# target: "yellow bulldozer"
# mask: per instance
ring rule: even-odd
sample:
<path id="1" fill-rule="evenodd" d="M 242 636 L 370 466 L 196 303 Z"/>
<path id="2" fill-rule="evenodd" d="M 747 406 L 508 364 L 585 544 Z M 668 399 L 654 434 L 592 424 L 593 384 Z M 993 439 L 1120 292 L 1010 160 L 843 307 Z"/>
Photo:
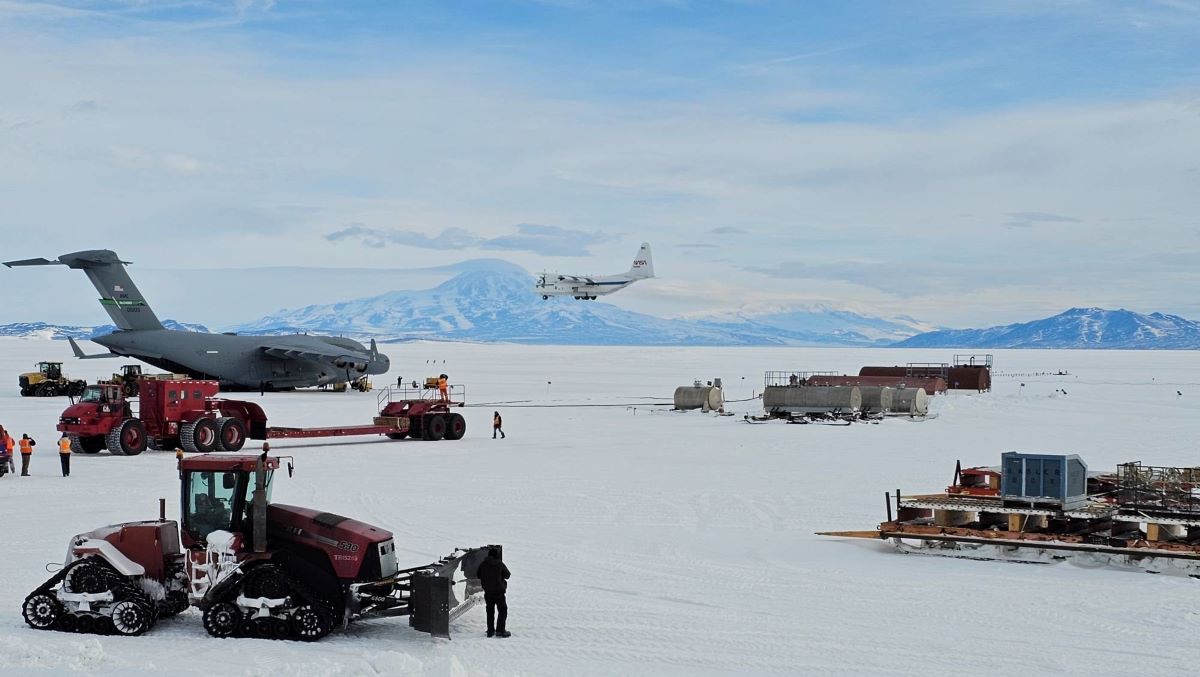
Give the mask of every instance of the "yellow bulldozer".
<path id="1" fill-rule="evenodd" d="M 61 362 L 38 362 L 36 366 L 37 371 L 20 374 L 19 379 L 20 392 L 21 396 L 50 397 L 66 395 L 73 397 L 81 395 L 87 384 L 85 380 L 72 380 L 63 375 Z"/>

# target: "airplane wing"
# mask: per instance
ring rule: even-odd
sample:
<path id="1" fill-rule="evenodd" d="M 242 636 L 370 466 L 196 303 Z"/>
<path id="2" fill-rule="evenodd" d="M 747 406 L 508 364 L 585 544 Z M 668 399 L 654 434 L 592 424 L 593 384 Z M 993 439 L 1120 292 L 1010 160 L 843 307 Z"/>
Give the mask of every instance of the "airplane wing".
<path id="1" fill-rule="evenodd" d="M 112 352 L 93 354 L 85 354 L 78 344 L 76 342 L 74 338 L 68 337 L 68 341 L 76 358 L 83 359 L 95 359 L 120 357 L 120 355 Z"/>
<path id="2" fill-rule="evenodd" d="M 370 346 L 370 355 L 365 357 L 354 351 L 329 344 L 327 348 L 323 346 L 291 344 L 285 342 L 275 343 L 264 343 L 261 348 L 265 354 L 281 359 L 297 359 L 328 363 L 338 368 L 354 368 L 359 371 L 365 371 L 367 362 L 373 362 L 378 356 L 378 352 L 374 338 Z M 358 369 L 356 364 L 362 364 L 362 369 Z"/>
<path id="3" fill-rule="evenodd" d="M 29 266 L 52 265 L 64 265 L 58 261 L 52 261 L 45 258 L 36 258 L 34 259 L 28 259 L 3 262 L 3 265 L 10 268 L 17 266 Z"/>

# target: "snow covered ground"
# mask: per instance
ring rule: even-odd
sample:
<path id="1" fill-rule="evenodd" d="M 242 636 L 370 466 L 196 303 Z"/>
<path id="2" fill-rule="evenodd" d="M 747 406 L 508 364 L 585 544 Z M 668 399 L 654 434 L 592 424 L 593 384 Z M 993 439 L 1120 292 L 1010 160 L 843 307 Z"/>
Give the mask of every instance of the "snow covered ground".
<path id="1" fill-rule="evenodd" d="M 171 454 L 148 452 L 138 457 L 75 456 L 72 477 L 59 478 L 52 430 L 65 399 L 21 399 L 15 377 L 40 359 L 62 359 L 70 376 L 94 379 L 120 365 L 120 360 L 74 361 L 65 342 L 0 338 L 0 424 L 39 439 L 31 478 L 0 478 L 0 673 L 149 675 L 634 674 L 1006 675 L 1193 674 L 1200 580 L 1066 566 L 1017 565 L 900 555 L 882 543 L 817 538 L 815 530 L 870 529 L 882 519 L 885 490 L 938 490 L 951 480 L 954 462 L 995 465 L 1006 450 L 1080 453 L 1094 470 L 1137 459 L 1164 465 L 1200 465 L 1200 352 L 1001 351 L 995 356 L 1000 374 L 1068 370 L 1071 376 L 996 376 L 994 393 L 936 397 L 935 420 L 846 427 L 747 425 L 738 419 L 620 406 L 590 408 L 486 406 L 467 409 L 468 436 L 460 442 L 282 441 L 272 447 L 297 458 L 296 476 L 277 476 L 274 500 L 323 508 L 394 530 L 402 565 L 425 563 L 456 546 L 503 543 L 511 570 L 509 640 L 485 639 L 482 609 L 473 610 L 452 626 L 452 642 L 414 633 L 402 619 L 363 621 L 316 644 L 208 638 L 195 611 L 162 622 L 144 638 L 103 637 L 32 631 L 20 619 L 21 599 L 48 576 L 43 564 L 60 559 L 70 535 L 109 523 L 153 517 L 163 496 L 177 516 L 177 479 Z M 856 370 L 863 364 L 946 360 L 945 350 L 583 348 L 420 343 L 385 347 L 398 374 L 409 380 L 445 371 L 477 402 L 620 404 L 662 397 L 695 378 L 724 377 L 729 399 L 749 398 L 767 369 Z M 275 424 L 314 425 L 367 421 L 374 414 L 375 394 L 300 392 L 245 396 L 260 401 Z M 509 439 L 493 442 L 488 426 L 493 409 L 503 412 Z"/>

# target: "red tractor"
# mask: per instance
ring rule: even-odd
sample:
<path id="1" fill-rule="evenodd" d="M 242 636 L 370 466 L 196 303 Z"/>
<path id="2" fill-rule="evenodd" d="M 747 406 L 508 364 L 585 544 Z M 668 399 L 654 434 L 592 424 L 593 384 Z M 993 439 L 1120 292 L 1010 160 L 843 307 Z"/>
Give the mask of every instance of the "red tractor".
<path id="1" fill-rule="evenodd" d="M 247 439 L 262 439 L 359 435 L 385 435 L 392 439 L 458 440 L 465 435 L 466 425 L 463 415 L 449 411 L 451 407 L 462 407 L 463 403 L 419 393 L 407 400 L 408 391 L 385 390 L 378 396 L 379 414 L 371 425 L 312 428 L 268 427 L 266 414 L 259 405 L 251 402 L 219 398 L 219 382 L 207 380 L 142 377 L 139 382 L 139 400 L 131 401 L 120 383 L 102 383 L 87 387 L 79 402 L 68 407 L 61 415 L 57 430 L 71 437 L 73 451 L 95 454 L 106 448 L 114 455 L 136 455 L 148 448 L 170 449 L 177 446 L 189 452 L 240 451 Z"/>
<path id="2" fill-rule="evenodd" d="M 450 621 L 477 602 L 482 593 L 475 571 L 492 546 L 457 550 L 435 563 L 399 570 L 393 535 L 386 530 L 328 512 L 270 502 L 272 478 L 281 460 L 264 455 L 205 454 L 181 461 L 182 528 L 161 514 L 159 520 L 112 525 L 71 538 L 66 566 L 26 597 L 22 609 L 25 622 L 35 629 L 137 635 L 148 631 L 160 617 L 173 615 L 195 604 L 203 613 L 203 626 L 214 637 L 250 636 L 273 639 L 318 640 L 336 627 L 361 618 L 408 615 L 413 629 L 448 638 Z"/>

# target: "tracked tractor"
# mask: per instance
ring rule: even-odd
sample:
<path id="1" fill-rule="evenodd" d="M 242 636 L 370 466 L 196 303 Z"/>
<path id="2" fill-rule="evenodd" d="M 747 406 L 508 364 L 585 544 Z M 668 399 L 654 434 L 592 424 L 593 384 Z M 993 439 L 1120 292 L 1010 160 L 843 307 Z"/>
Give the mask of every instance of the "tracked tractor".
<path id="1" fill-rule="evenodd" d="M 165 501 L 160 501 L 159 520 L 118 524 L 72 537 L 65 566 L 25 598 L 22 610 L 25 621 L 34 629 L 138 635 L 152 628 L 157 620 L 195 605 L 202 612 L 203 626 L 213 637 L 248 637 L 313 641 L 357 619 L 409 615 L 409 624 L 416 630 L 448 638 L 450 621 L 474 605 L 483 594 L 475 571 L 491 547 L 458 549 L 434 563 L 400 569 L 392 533 L 347 517 L 308 508 L 270 503 L 272 481 L 281 459 L 264 455 L 205 454 L 180 461 L 182 524 L 165 519 Z"/>
<path id="2" fill-rule="evenodd" d="M 139 396 L 139 381 L 142 376 L 142 370 L 141 365 L 131 364 L 121 365 L 121 372 L 113 374 L 109 382 L 121 386 L 124 392 L 124 396 L 128 398 Z"/>
<path id="3" fill-rule="evenodd" d="M 19 374 L 20 395 L 24 396 L 51 397 L 66 395 L 74 397 L 82 394 L 87 384 L 85 380 L 71 380 L 63 375 L 61 362 L 40 362 L 36 364 L 37 371 Z"/>

